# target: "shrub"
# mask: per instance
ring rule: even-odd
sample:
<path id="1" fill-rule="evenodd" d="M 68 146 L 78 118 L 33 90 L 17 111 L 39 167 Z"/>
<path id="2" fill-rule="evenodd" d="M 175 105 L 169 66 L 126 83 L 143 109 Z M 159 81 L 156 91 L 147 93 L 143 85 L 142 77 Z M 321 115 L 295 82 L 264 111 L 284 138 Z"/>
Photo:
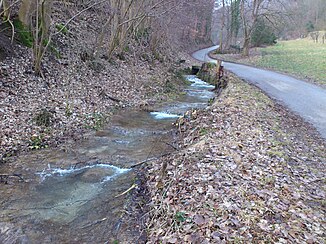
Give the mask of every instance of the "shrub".
<path id="1" fill-rule="evenodd" d="M 49 111 L 45 109 L 42 109 L 40 113 L 37 114 L 33 120 L 35 121 L 38 126 L 43 126 L 48 127 L 52 124 L 53 116 L 52 112 Z"/>
<path id="2" fill-rule="evenodd" d="M 251 36 L 251 45 L 255 47 L 258 47 L 264 45 L 271 45 L 276 44 L 277 37 L 276 36 L 272 27 L 267 24 L 265 20 L 259 18 L 254 28 L 253 32 Z"/>

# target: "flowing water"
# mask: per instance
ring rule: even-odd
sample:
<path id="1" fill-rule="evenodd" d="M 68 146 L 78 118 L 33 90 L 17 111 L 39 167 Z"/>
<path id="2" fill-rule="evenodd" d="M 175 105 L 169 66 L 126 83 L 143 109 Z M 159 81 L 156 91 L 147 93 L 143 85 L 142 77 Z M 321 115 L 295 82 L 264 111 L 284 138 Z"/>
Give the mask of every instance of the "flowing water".
<path id="1" fill-rule="evenodd" d="M 20 156 L 16 161 L 0 166 L 0 175 L 7 175 L 20 174 L 24 181 L 14 176 L 8 179 L 7 184 L 0 184 L 0 243 L 109 243 L 116 238 L 119 227 L 119 223 L 125 204 L 126 196 L 116 197 L 130 187 L 134 182 L 135 174 L 131 166 L 150 158 L 159 156 L 174 149 L 170 145 L 173 129 L 172 123 L 188 110 L 207 107 L 207 101 L 215 95 L 210 90 L 214 87 L 193 76 L 186 76 L 191 83 L 185 90 L 185 95 L 172 102 L 159 105 L 154 112 L 149 112 L 134 110 L 123 110 L 113 116 L 111 123 L 100 131 L 95 132 L 86 140 L 66 150 L 59 149 L 55 150 L 51 149 L 35 151 L 26 155 Z"/>

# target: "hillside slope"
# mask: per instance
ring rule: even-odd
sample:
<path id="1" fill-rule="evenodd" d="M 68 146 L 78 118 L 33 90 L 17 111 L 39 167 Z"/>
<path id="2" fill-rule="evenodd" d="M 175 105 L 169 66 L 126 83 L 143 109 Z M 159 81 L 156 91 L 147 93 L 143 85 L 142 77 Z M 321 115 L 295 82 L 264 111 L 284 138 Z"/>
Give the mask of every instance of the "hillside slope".
<path id="1" fill-rule="evenodd" d="M 143 106 L 162 99 L 167 99 L 166 84 L 171 81 L 175 83 L 177 70 L 189 65 L 178 61 L 185 59 L 185 53 L 195 47 L 195 41 L 208 41 L 209 33 L 203 32 L 190 36 L 191 30 L 193 22 L 184 22 L 178 25 L 188 25 L 184 28 L 190 30 L 186 33 L 172 32 L 167 34 L 160 29 L 154 29 L 164 20 L 157 18 L 157 21 L 146 22 L 149 26 L 144 25 L 143 31 L 126 37 L 123 50 L 117 48 L 109 57 L 107 43 L 103 42 L 103 47 L 97 47 L 98 39 L 103 29 L 103 24 L 112 9 L 99 5 L 91 5 L 89 9 L 84 3 L 71 1 L 64 4 L 55 2 L 53 7 L 51 33 L 54 33 L 51 43 L 42 63 L 42 77 L 38 76 L 33 70 L 33 50 L 16 43 L 11 44 L 11 32 L 4 23 L 0 24 L 6 31 L 0 33 L 1 46 L 0 61 L 0 161 L 23 150 L 37 149 L 54 145 L 58 145 L 65 141 L 74 140 L 83 137 L 85 132 L 90 129 L 98 129 L 111 115 L 117 109 L 129 106 Z M 58 26 L 62 26 L 65 22 L 69 23 L 62 32 L 58 32 Z M 186 4 L 184 8 L 174 10 L 181 11 L 192 10 Z M 198 12 L 195 8 L 188 16 L 197 16 Z M 184 33 L 188 38 L 186 42 L 180 40 L 185 37 Z M 109 35 L 111 29 L 110 25 L 107 31 Z M 17 31 L 16 39 L 20 36 Z M 203 17 L 198 16 L 196 21 Z M 153 29 L 151 33 L 149 27 Z"/>

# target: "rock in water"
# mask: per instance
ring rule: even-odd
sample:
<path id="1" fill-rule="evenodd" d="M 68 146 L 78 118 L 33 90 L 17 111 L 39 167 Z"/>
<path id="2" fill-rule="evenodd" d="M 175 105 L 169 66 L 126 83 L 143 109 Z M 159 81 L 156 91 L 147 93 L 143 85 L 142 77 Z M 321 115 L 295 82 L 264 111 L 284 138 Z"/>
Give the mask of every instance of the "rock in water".
<path id="1" fill-rule="evenodd" d="M 100 182 L 106 178 L 106 177 L 113 176 L 115 172 L 116 171 L 112 168 L 95 167 L 93 168 L 87 169 L 81 176 L 81 181 L 89 183 L 96 183 Z"/>

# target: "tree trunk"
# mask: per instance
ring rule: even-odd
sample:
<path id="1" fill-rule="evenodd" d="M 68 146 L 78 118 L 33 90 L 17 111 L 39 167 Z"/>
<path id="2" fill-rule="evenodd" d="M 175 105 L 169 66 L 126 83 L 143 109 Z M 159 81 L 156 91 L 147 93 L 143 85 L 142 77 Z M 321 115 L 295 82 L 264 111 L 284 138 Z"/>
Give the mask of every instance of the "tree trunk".
<path id="1" fill-rule="evenodd" d="M 35 14 L 34 12 L 36 8 L 37 0 L 22 0 L 22 2 L 19 9 L 18 16 L 20 21 L 27 27 L 29 27 L 31 23 L 32 19 L 32 15 Z"/>
<path id="2" fill-rule="evenodd" d="M 219 45 L 219 52 L 222 53 L 223 51 L 223 34 L 225 26 L 225 0 L 222 0 L 222 9 L 223 7 L 222 14 L 222 19 L 221 28 L 220 35 L 219 40 L 220 38 Z"/>
<path id="3" fill-rule="evenodd" d="M 226 20 L 227 22 L 226 27 L 227 25 L 226 29 L 227 33 L 226 34 L 226 39 L 225 48 L 228 50 L 229 49 L 232 42 L 232 32 L 231 27 L 230 12 L 230 8 L 227 8 Z M 232 5 L 232 0 L 231 3 Z"/>
<path id="4" fill-rule="evenodd" d="M 22 2 L 19 9 L 18 15 L 19 19 L 26 27 L 31 28 L 32 21 L 32 17 L 36 15 L 36 14 L 37 5 L 39 9 L 43 9 L 39 13 L 44 16 L 39 16 L 36 18 L 41 18 L 41 21 L 44 22 L 44 29 L 45 35 L 47 35 L 51 22 L 51 16 L 52 0 L 22 0 Z"/>
<path id="5" fill-rule="evenodd" d="M 250 42 L 251 39 L 250 36 L 246 36 L 244 40 L 243 51 L 243 56 L 247 56 L 245 57 L 249 56 Z"/>
<path id="6" fill-rule="evenodd" d="M 34 70 L 35 68 L 36 73 L 41 73 L 41 63 L 47 47 L 49 44 L 49 30 L 51 22 L 51 18 L 52 0 L 23 0 L 20 6 L 18 15 L 19 19 L 26 28 L 30 29 L 34 39 L 33 42 Z"/>

